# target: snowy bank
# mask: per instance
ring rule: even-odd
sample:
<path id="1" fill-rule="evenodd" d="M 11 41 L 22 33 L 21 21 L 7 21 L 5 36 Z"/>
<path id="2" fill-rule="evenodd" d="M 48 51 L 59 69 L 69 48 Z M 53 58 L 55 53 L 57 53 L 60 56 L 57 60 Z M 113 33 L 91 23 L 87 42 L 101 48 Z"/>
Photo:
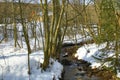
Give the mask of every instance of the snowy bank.
<path id="1" fill-rule="evenodd" d="M 106 43 L 99 45 L 94 44 L 90 44 L 86 45 L 83 46 L 78 49 L 76 55 L 75 53 L 75 57 L 78 57 L 76 58 L 81 59 L 87 61 L 91 63 L 91 68 L 97 68 L 101 66 L 102 64 L 102 63 L 101 60 L 107 58 L 110 57 L 112 57 L 114 55 L 114 51 L 113 50 L 107 51 L 107 50 L 104 52 L 100 51 L 106 47 Z M 104 65 L 108 67 L 112 66 L 111 65 L 111 64 L 108 63 L 110 62 L 106 62 Z M 119 77 L 120 79 L 120 71 L 118 71 L 117 77 Z M 100 60 L 98 59 L 102 59 Z"/>
<path id="2" fill-rule="evenodd" d="M 76 55 L 75 53 L 75 57 L 78 57 L 78 59 L 82 59 L 91 63 L 92 65 L 91 66 L 92 68 L 97 67 L 99 67 L 101 65 L 97 60 L 92 57 L 94 55 L 95 55 L 96 52 L 100 49 L 104 48 L 105 46 L 105 44 L 99 46 L 95 44 L 87 44 L 89 45 L 85 45 L 81 47 L 78 49 Z"/>
<path id="3" fill-rule="evenodd" d="M 33 74 L 29 75 L 28 76 L 27 58 L 27 49 L 25 48 L 16 48 L 12 47 L 14 42 L 10 42 L 8 43 L 4 43 L 0 44 L 0 80 L 53 80 L 54 77 L 55 79 L 56 80 L 60 80 L 58 79 L 62 76 L 61 75 L 63 68 L 63 66 L 57 61 L 51 59 L 50 61 L 54 62 L 53 63 L 46 71 L 42 71 L 40 67 L 40 64 L 44 62 L 43 61 L 44 57 L 43 52 L 42 50 L 32 53 L 30 56 L 31 73 Z"/>

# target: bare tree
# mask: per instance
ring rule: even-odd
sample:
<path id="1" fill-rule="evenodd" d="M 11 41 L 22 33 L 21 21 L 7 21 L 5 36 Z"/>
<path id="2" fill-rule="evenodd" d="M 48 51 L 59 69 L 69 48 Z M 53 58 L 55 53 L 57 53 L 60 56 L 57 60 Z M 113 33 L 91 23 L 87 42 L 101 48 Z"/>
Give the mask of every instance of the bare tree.
<path id="1" fill-rule="evenodd" d="M 29 40 L 29 38 L 26 26 L 25 22 L 24 18 L 25 19 L 23 16 L 24 13 L 23 10 L 22 6 L 23 2 L 22 4 L 21 0 L 19 0 L 19 2 L 20 14 L 21 22 L 23 30 L 25 41 L 27 46 L 28 52 L 28 74 L 31 74 L 30 67 L 30 58 L 31 50 Z"/>
<path id="2" fill-rule="evenodd" d="M 50 23 L 49 20 L 49 15 L 48 17 L 49 13 L 48 8 L 48 4 L 47 0 L 44 0 L 44 3 L 42 4 L 43 6 L 42 5 L 43 9 L 43 21 L 44 25 L 45 37 L 44 52 L 44 62 L 42 67 L 44 70 L 48 67 L 49 63 L 50 56 L 51 57 L 55 59 L 56 59 L 56 58 L 59 53 L 58 52 L 58 48 L 59 50 L 62 42 L 62 37 L 64 36 L 61 32 L 61 22 L 64 11 L 65 4 L 65 0 L 63 0 L 62 5 L 61 5 L 59 0 L 52 0 L 53 12 L 52 19 Z M 42 0 L 41 1 L 42 3 Z"/>

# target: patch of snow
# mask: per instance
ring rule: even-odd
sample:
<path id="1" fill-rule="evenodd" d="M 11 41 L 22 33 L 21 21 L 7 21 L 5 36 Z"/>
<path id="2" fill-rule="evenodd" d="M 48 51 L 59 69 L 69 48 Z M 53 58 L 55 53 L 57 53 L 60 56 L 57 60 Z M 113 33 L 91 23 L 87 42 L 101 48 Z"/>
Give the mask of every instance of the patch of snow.
<path id="1" fill-rule="evenodd" d="M 86 36 L 86 37 L 79 34 L 77 34 L 74 36 L 69 37 L 71 36 L 65 36 L 64 39 L 63 43 L 73 43 L 73 44 L 82 42 L 93 39 L 89 36 Z"/>
<path id="2" fill-rule="evenodd" d="M 87 44 L 89 45 L 85 45 L 81 47 L 78 49 L 76 55 L 75 53 L 75 57 L 79 58 L 77 59 L 82 59 L 91 63 L 92 64 L 91 67 L 93 68 L 98 67 L 102 64 L 101 63 L 97 61 L 97 60 L 92 57 L 94 55 L 95 55 L 96 52 L 100 49 L 104 48 L 106 45 L 106 44 L 99 45 L 99 46 L 95 44 Z"/>
<path id="3" fill-rule="evenodd" d="M 112 57 L 114 55 L 114 51 L 113 50 L 107 51 L 107 50 L 104 52 L 103 52 L 100 50 L 106 47 L 106 43 L 103 44 L 99 45 L 99 46 L 95 44 L 91 44 L 85 45 L 81 47 L 78 49 L 76 55 L 75 53 L 75 57 L 78 57 L 76 58 L 81 59 L 87 61 L 91 63 L 91 68 L 97 68 L 101 66 L 102 64 L 101 62 L 94 58 L 92 57 L 94 56 L 99 59 L 104 59 L 110 57 Z M 107 62 L 103 64 L 106 66 L 107 67 L 113 66 L 111 64 L 111 62 Z M 120 71 L 117 71 L 117 77 L 119 77 L 120 79 Z"/>
<path id="4" fill-rule="evenodd" d="M 118 78 L 120 78 L 120 72 L 118 72 L 117 75 Z"/>
<path id="5" fill-rule="evenodd" d="M 28 74 L 28 65 L 27 58 L 28 60 L 27 55 L 27 49 L 25 48 L 16 48 L 12 47 L 14 43 L 15 42 L 11 41 L 9 42 L 0 44 L 0 47 L 3 47 L 1 48 L 0 49 L 0 80 L 2 79 L 3 80 L 30 80 L 28 79 L 33 80 L 53 80 L 54 77 L 56 79 L 54 80 L 59 80 L 60 76 L 61 78 L 61 72 L 62 74 L 63 67 L 58 61 L 52 60 L 53 64 L 51 65 L 50 66 L 46 71 L 42 71 L 42 69 L 40 67 L 41 63 L 43 63 L 44 58 L 44 54 L 42 50 L 37 51 L 32 53 L 30 56 L 31 73 L 33 74 L 29 75 Z"/>

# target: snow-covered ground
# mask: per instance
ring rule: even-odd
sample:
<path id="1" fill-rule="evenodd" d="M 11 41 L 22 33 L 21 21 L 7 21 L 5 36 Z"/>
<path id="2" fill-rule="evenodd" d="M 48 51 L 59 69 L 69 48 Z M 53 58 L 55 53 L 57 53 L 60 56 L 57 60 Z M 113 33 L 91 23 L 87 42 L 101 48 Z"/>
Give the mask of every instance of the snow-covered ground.
<path id="1" fill-rule="evenodd" d="M 29 76 L 27 73 L 28 70 L 27 65 L 27 47 L 25 45 L 24 38 L 22 44 L 23 44 L 23 48 L 14 48 L 14 41 L 4 42 L 0 44 L 0 80 L 53 80 L 54 77 L 56 79 L 54 80 L 59 80 L 60 76 L 61 78 L 61 73 L 63 69 L 63 66 L 57 61 L 51 59 L 52 62 L 53 60 L 53 65 L 50 65 L 50 68 L 46 71 L 42 71 L 40 67 L 40 63 L 43 63 L 44 56 L 43 55 L 43 51 L 41 50 L 34 52 L 30 55 L 31 69 L 32 74 Z M 103 54 L 102 50 L 101 52 L 100 50 L 104 48 L 106 45 L 105 43 L 100 45 L 99 46 L 95 44 L 91 44 L 85 45 L 81 47 L 78 49 L 76 55 L 75 53 L 75 57 L 78 57 L 78 59 L 82 59 L 87 61 L 91 63 L 92 64 L 91 67 L 93 68 L 101 66 L 102 64 L 99 60 L 95 59 L 94 56 L 99 59 L 102 59 L 108 57 L 113 56 L 114 52 L 115 51 L 111 51 L 107 53 Z M 81 36 L 83 35 L 77 34 L 73 36 L 65 36 L 63 43 L 77 43 L 91 39 L 91 37 L 89 36 L 85 37 Z M 42 43 L 42 39 L 38 36 L 39 38 L 36 43 L 37 49 L 40 46 L 41 49 L 43 47 L 41 43 Z M 30 41 L 30 45 L 32 49 L 32 51 L 35 47 L 35 39 L 33 39 Z M 21 32 L 22 30 L 21 24 L 17 24 L 18 26 L 18 31 Z M 40 26 L 36 27 L 37 35 L 40 35 L 40 31 L 39 30 Z M 117 76 L 120 77 L 120 72 L 118 72 Z M 0 41 L 2 38 L 2 34 L 0 34 Z M 31 31 L 29 29 L 29 35 L 31 35 Z M 109 66 L 109 64 L 106 64 L 106 66 Z M 21 43 L 20 39 L 18 42 Z M 102 55 L 107 55 L 103 57 Z M 22 32 L 21 34 L 18 35 L 22 35 Z M 40 25 L 43 26 L 43 24 Z M 2 25 L 0 25 L 0 26 L 4 26 Z M 42 30 L 43 32 L 43 29 Z"/>
<path id="2" fill-rule="evenodd" d="M 8 42 L 4 42 L 0 44 L 0 80 L 53 80 L 54 77 L 56 79 L 54 80 L 59 80 L 60 76 L 61 78 L 61 72 L 62 74 L 63 67 L 59 62 L 52 59 L 50 61 L 54 62 L 53 63 L 53 65 L 50 65 L 50 66 L 46 71 L 42 71 L 40 67 L 40 63 L 43 63 L 44 55 L 43 57 L 43 52 L 44 51 L 40 50 L 36 52 L 33 52 L 30 56 L 31 72 L 33 74 L 29 75 L 28 76 L 27 58 L 27 49 L 26 47 L 20 48 L 14 48 L 13 46 L 14 42 L 12 41 Z"/>
<path id="3" fill-rule="evenodd" d="M 81 59 L 87 61 L 91 63 L 91 67 L 93 68 L 97 68 L 101 66 L 102 64 L 102 62 L 98 59 L 102 59 L 100 60 L 107 58 L 108 57 L 112 57 L 114 55 L 114 51 L 112 51 L 112 50 L 108 52 L 106 51 L 107 52 L 102 52 L 101 49 L 104 49 L 106 47 L 106 43 L 99 45 L 94 44 L 90 44 L 86 45 L 83 46 L 78 49 L 76 55 L 75 53 L 75 57 L 78 57 L 76 58 Z M 108 62 L 105 64 L 104 65 L 108 67 L 112 65 Z M 120 79 L 120 71 L 118 71 L 117 77 L 119 77 Z"/>
<path id="4" fill-rule="evenodd" d="M 93 64 L 90 66 L 95 67 L 99 67 L 100 65 L 100 63 L 95 60 L 95 59 L 91 56 L 95 54 L 95 52 L 96 52 L 103 47 L 105 46 L 103 45 L 99 47 L 96 46 L 98 45 L 92 44 L 88 44 L 90 45 L 85 45 L 81 47 L 77 50 L 77 54 L 75 54 L 75 57 L 78 57 L 78 59 L 82 59 L 91 63 Z"/>
<path id="5" fill-rule="evenodd" d="M 89 36 L 86 36 L 86 37 L 79 34 L 74 35 L 76 36 L 65 36 L 64 39 L 63 43 L 73 43 L 73 44 L 82 42 L 93 39 Z"/>

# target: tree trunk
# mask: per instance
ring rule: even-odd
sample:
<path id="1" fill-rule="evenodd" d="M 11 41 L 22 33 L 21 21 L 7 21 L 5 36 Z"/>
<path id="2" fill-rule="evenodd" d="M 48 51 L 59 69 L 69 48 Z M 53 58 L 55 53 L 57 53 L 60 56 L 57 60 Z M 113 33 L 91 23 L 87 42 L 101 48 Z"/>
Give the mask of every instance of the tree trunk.
<path id="1" fill-rule="evenodd" d="M 24 19 L 23 16 L 23 12 L 21 4 L 21 1 L 19 0 L 20 13 L 21 22 L 23 29 L 24 36 L 27 47 L 28 51 L 28 74 L 31 74 L 30 65 L 30 58 L 31 50 L 29 41 L 28 32 L 27 30 L 24 22 L 26 20 L 22 20 Z"/>

